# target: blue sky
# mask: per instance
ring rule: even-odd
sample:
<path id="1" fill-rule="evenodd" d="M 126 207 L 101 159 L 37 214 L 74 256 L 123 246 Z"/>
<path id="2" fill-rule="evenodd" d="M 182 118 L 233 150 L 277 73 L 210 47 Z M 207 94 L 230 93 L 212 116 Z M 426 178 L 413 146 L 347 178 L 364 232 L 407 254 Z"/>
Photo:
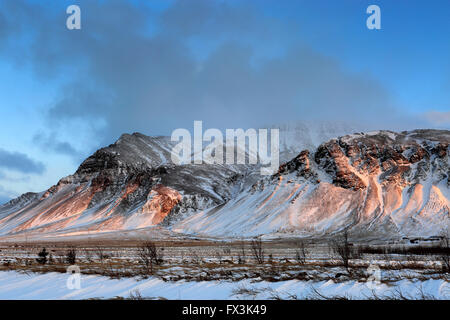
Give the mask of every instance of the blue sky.
<path id="1" fill-rule="evenodd" d="M 445 0 L 345 1 L 275 1 L 271 0 L 249 1 L 118 1 L 51 1 L 3 0 L 0 7 L 0 203 L 27 191 L 43 191 L 64 176 L 73 173 L 82 160 L 96 149 L 115 141 L 121 133 L 138 131 L 151 135 L 167 135 L 179 127 L 192 128 L 192 120 L 202 120 L 210 127 L 251 127 L 276 122 L 310 119 L 333 119 L 367 124 L 368 129 L 450 128 L 450 2 Z M 81 9 L 82 29 L 70 31 L 65 28 L 66 6 L 77 3 Z M 381 7 L 381 30 L 368 30 L 366 9 L 371 3 Z"/>

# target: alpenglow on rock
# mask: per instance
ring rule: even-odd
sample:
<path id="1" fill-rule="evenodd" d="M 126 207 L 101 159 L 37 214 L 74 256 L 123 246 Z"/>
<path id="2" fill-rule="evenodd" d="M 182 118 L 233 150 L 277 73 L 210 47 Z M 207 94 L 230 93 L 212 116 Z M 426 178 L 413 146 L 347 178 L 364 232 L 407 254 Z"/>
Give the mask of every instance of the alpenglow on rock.
<path id="1" fill-rule="evenodd" d="M 438 130 L 416 130 L 416 131 L 397 133 L 389 131 L 381 131 L 349 135 L 334 139 L 320 145 L 315 152 L 303 151 L 290 161 L 280 166 L 279 172 L 270 178 L 263 179 L 221 207 L 200 212 L 176 225 L 173 229 L 181 232 L 222 236 L 238 236 L 243 234 L 250 236 L 265 234 L 312 236 L 326 236 L 349 229 L 353 235 L 368 238 L 396 238 L 406 236 L 437 236 L 449 230 L 449 201 L 450 197 L 449 168 L 449 154 L 450 132 Z"/>
<path id="2" fill-rule="evenodd" d="M 177 166 L 170 162 L 171 147 L 175 144 L 167 137 L 148 137 L 139 133 L 122 135 L 116 143 L 101 149 L 85 160 L 74 174 L 60 180 L 56 185 L 41 193 L 28 193 L 0 207 L 0 233 L 3 237 L 31 234 L 42 236 L 87 235 L 155 227 L 166 229 L 172 232 L 221 237 L 249 237 L 264 234 L 275 234 L 281 236 L 328 236 L 348 229 L 355 235 L 368 238 L 373 237 L 434 236 L 448 230 L 450 189 L 449 176 L 449 154 L 450 130 L 419 130 L 397 133 L 389 131 L 379 131 L 346 135 L 313 145 L 309 136 L 303 140 L 297 127 L 290 139 L 288 130 L 284 132 L 281 158 L 286 161 L 272 177 L 258 176 L 258 165 L 237 165 L 189 164 Z M 297 155 L 291 155 L 297 147 Z M 309 150 L 300 150 L 307 145 Z"/>

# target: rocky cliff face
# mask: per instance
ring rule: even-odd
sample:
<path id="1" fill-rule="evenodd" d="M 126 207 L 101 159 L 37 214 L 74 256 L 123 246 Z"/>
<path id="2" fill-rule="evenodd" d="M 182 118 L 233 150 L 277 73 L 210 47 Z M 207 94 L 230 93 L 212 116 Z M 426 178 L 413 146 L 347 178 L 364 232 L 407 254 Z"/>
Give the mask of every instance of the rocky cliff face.
<path id="1" fill-rule="evenodd" d="M 54 186 L 41 194 L 32 193 L 26 194 L 0 207 L 0 235 L 20 234 L 24 232 L 74 234 L 138 229 L 158 225 L 177 232 L 219 236 L 251 236 L 270 233 L 314 236 L 326 235 L 350 228 L 356 235 L 385 237 L 411 235 L 417 236 L 436 235 L 449 226 L 449 153 L 450 131 L 418 130 L 399 133 L 387 131 L 354 134 L 332 139 L 315 148 L 302 151 L 280 167 L 275 175 L 263 178 L 257 174 L 259 167 L 246 165 L 215 165 L 209 164 L 176 166 L 169 161 L 172 143 L 168 137 L 151 138 L 140 134 L 124 135 L 114 144 L 99 150 L 83 162 L 73 175 L 63 178 Z M 295 141 L 290 140 L 290 150 L 282 149 L 284 155 L 291 153 Z"/>

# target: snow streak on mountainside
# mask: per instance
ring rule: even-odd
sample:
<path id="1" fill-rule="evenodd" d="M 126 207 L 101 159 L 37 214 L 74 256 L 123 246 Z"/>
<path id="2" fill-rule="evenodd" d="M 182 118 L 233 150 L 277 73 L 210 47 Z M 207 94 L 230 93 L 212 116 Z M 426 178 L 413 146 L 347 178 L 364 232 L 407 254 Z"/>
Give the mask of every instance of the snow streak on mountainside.
<path id="1" fill-rule="evenodd" d="M 74 174 L 64 178 L 46 192 L 25 194 L 0 207 L 0 235 L 7 236 L 24 234 L 53 235 L 91 234 L 100 232 L 137 229 L 156 225 L 176 232 L 225 237 L 248 236 L 271 233 L 320 236 L 349 228 L 363 236 L 436 235 L 449 225 L 449 131 L 425 130 L 397 133 L 386 131 L 348 135 L 318 144 L 350 128 L 327 125 L 313 128 L 303 124 L 280 127 L 280 158 L 286 162 L 274 176 L 262 178 L 256 165 L 232 165 L 192 164 L 177 166 L 171 162 L 171 151 L 174 144 L 168 137 L 148 137 L 141 134 L 124 135 L 114 144 L 99 150 L 83 162 Z"/>

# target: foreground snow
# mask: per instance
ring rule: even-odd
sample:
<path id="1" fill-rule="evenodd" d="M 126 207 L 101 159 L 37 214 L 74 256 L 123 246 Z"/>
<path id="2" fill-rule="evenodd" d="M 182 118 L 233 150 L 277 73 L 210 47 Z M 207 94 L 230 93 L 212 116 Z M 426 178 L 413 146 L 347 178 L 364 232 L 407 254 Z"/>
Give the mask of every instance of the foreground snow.
<path id="1" fill-rule="evenodd" d="M 419 281 L 402 280 L 389 285 L 383 284 L 372 288 L 363 282 L 349 281 L 338 283 L 331 281 L 307 281 L 293 280 L 278 282 L 253 282 L 249 280 L 235 282 L 219 281 L 185 282 L 186 281 L 168 282 L 155 278 L 141 280 L 128 278 L 116 280 L 96 275 L 81 275 L 81 288 L 77 290 L 69 290 L 66 285 L 69 274 L 54 273 L 38 274 L 34 273 L 26 274 L 13 271 L 0 272 L 0 299 L 77 299 L 127 297 L 134 293 L 138 292 L 144 297 L 176 299 L 270 299 L 277 295 L 282 298 L 291 298 L 295 294 L 299 299 L 307 297 L 318 297 L 317 293 L 328 297 L 337 296 L 345 296 L 352 299 L 365 299 L 372 296 L 374 292 L 379 296 L 391 296 L 399 292 L 410 298 L 419 298 L 424 295 L 441 299 L 450 299 L 450 284 L 444 280 L 438 279 Z"/>

